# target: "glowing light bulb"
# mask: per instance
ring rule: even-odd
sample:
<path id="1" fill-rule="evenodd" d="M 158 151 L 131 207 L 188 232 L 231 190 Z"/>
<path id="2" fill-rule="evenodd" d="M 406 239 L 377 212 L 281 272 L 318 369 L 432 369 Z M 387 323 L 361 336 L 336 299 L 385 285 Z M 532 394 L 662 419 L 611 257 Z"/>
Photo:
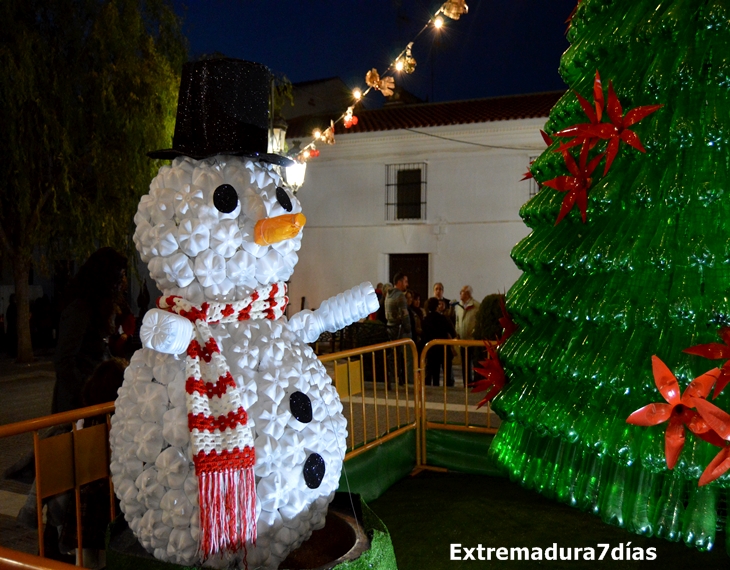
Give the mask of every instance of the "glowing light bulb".
<path id="1" fill-rule="evenodd" d="M 360 89 L 359 88 L 355 88 L 352 93 L 353 96 L 355 100 L 359 101 L 362 97 L 362 93 Z"/>
<path id="2" fill-rule="evenodd" d="M 440 29 L 442 28 L 444 24 L 444 19 L 440 16 L 439 16 L 434 19 L 433 23 L 435 27 L 435 28 Z"/>
<path id="3" fill-rule="evenodd" d="M 398 59 L 395 64 L 395 69 L 398 71 L 402 71 L 404 66 L 403 61 L 402 59 Z"/>
<path id="4" fill-rule="evenodd" d="M 307 148 L 307 150 L 304 150 L 302 154 L 303 154 L 304 159 L 308 159 L 310 156 L 310 152 Z"/>
<path id="5" fill-rule="evenodd" d="M 313 131 L 313 138 L 318 139 L 320 139 L 322 134 L 320 130 L 318 129 L 317 129 Z"/>

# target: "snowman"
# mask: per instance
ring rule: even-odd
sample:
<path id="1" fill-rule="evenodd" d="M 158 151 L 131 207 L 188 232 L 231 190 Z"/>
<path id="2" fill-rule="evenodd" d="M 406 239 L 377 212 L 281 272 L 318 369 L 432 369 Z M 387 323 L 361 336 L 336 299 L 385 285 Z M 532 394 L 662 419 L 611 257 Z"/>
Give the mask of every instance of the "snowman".
<path id="1" fill-rule="evenodd" d="M 110 436 L 113 484 L 126 520 L 143 547 L 159 559 L 177 564 L 274 569 L 323 523 L 338 483 L 346 446 L 346 423 L 338 396 L 324 368 L 309 346 L 325 329 L 333 332 L 377 309 L 378 300 L 369 282 L 327 300 L 315 311 L 303 311 L 286 321 L 286 283 L 296 264 L 305 219 L 299 201 L 282 179 L 281 168 L 288 160 L 266 152 L 270 73 L 264 66 L 244 61 L 224 59 L 185 64 L 172 149 L 150 153 L 151 157 L 173 159 L 171 166 L 163 166 L 140 201 L 135 220 L 134 243 L 163 295 L 145 317 L 141 332 L 144 348 L 134 353 L 118 395 Z"/>

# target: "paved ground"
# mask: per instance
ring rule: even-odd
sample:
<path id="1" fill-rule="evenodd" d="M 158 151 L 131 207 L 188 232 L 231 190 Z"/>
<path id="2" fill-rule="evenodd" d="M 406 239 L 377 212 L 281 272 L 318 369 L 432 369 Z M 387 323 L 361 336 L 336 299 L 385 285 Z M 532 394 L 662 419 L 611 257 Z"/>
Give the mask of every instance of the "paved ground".
<path id="1" fill-rule="evenodd" d="M 0 424 L 6 424 L 42 416 L 50 413 L 53 386 L 55 379 L 52 363 L 47 355 L 40 355 L 33 364 L 21 365 L 6 357 L 0 355 Z M 37 537 L 35 531 L 27 529 L 16 522 L 15 517 L 25 500 L 31 486 L 0 477 L 0 545 L 31 553 L 37 553 Z M 0 439 L 0 474 L 32 450 L 32 437 L 30 434 Z"/>

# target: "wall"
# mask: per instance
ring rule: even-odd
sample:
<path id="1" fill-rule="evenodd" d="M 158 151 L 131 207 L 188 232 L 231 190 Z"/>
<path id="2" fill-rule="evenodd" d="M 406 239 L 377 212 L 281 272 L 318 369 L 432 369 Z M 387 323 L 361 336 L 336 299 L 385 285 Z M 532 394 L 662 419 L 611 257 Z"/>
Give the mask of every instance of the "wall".
<path id="1" fill-rule="evenodd" d="M 477 300 L 490 293 L 507 290 L 520 275 L 509 256 L 510 249 L 529 232 L 518 216 L 519 208 L 529 197 L 529 183 L 519 181 L 527 168 L 529 157 L 539 154 L 545 147 L 538 130 L 544 125 L 544 118 L 417 129 L 422 132 L 476 144 L 458 143 L 403 130 L 339 135 L 334 146 L 320 146 L 321 155 L 308 163 L 305 183 L 298 193 L 307 220 L 298 264 L 290 284 L 291 314 L 299 310 L 302 295 L 307 299 L 306 309 L 316 307 L 325 299 L 364 281 L 388 282 L 388 253 L 429 253 L 429 282 L 444 282 L 446 297 L 458 298 L 458 291 L 465 284 L 472 284 Z M 385 222 L 385 165 L 407 162 L 427 162 L 427 221 L 414 223 Z"/>

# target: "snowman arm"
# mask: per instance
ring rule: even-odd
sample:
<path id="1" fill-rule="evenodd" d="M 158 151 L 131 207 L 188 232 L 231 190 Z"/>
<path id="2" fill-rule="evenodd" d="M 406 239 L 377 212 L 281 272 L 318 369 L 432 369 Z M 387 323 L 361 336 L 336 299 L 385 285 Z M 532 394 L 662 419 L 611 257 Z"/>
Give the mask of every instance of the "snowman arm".
<path id="1" fill-rule="evenodd" d="M 194 329 L 191 321 L 179 315 L 158 309 L 151 309 L 145 314 L 140 331 L 140 338 L 144 347 L 166 354 L 180 354 L 186 351 L 194 335 Z"/>
<path id="2" fill-rule="evenodd" d="M 324 301 L 318 309 L 314 311 L 304 310 L 294 315 L 289 322 L 291 330 L 298 333 L 304 342 L 315 342 L 323 331 L 335 332 L 365 317 L 378 309 L 379 303 L 371 283 L 365 282 L 357 286 Z"/>

